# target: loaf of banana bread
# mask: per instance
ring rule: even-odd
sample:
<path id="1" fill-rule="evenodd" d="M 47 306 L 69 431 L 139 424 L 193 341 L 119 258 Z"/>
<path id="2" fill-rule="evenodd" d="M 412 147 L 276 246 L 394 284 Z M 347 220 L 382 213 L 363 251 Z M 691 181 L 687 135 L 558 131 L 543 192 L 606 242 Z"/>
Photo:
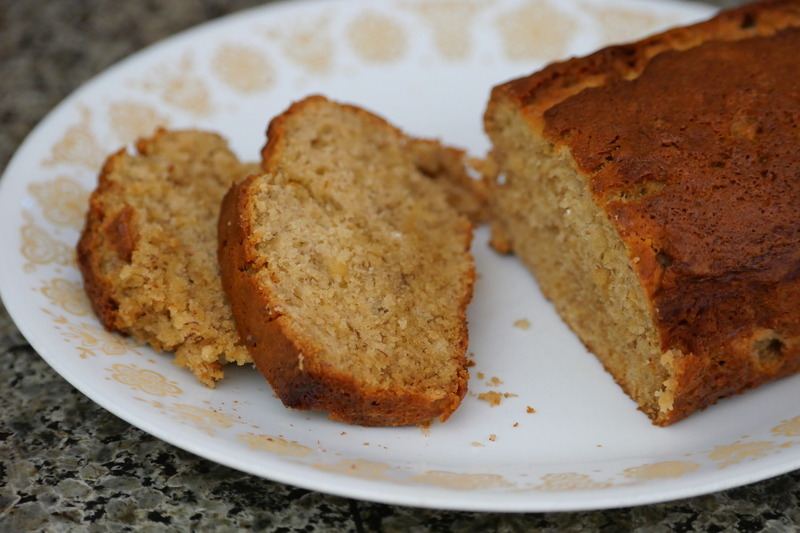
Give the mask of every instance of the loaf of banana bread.
<path id="1" fill-rule="evenodd" d="M 494 87 L 484 119 L 500 174 L 491 179 L 489 196 L 495 218 L 493 244 L 501 251 L 514 251 L 529 267 L 560 315 L 655 424 L 669 425 L 726 397 L 800 370 L 800 90 L 800 1 L 763 1 L 718 14 L 708 21 L 675 29 L 629 44 L 608 47 L 588 56 L 555 63 L 534 74 Z"/>

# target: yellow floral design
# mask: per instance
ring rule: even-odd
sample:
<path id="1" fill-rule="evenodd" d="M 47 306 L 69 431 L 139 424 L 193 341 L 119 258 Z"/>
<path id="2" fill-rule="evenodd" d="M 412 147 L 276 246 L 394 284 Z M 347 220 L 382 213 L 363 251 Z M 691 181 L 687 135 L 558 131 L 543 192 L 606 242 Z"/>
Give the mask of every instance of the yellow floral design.
<path id="1" fill-rule="evenodd" d="M 296 24 L 278 27 L 269 30 L 265 33 L 268 38 L 276 40 L 280 43 L 282 51 L 288 59 L 315 74 L 324 74 L 331 69 L 334 56 L 335 44 L 330 35 L 329 27 L 330 15 L 324 15 L 315 19 L 299 19 Z"/>
<path id="2" fill-rule="evenodd" d="M 93 348 L 98 348 L 107 356 L 122 355 L 128 352 L 129 346 L 119 337 L 107 332 L 101 328 L 87 323 L 83 323 L 77 326 L 71 325 L 68 328 L 68 332 L 63 335 L 67 338 L 71 338 L 79 340 L 83 349 L 87 355 L 95 356 Z M 85 357 L 82 353 L 82 358 Z"/>
<path id="3" fill-rule="evenodd" d="M 164 414 L 183 422 L 193 425 L 213 437 L 218 430 L 230 428 L 235 424 L 243 423 L 231 414 L 219 411 L 212 407 L 202 407 L 186 404 L 179 404 L 167 405 L 157 400 L 134 397 L 134 399 L 158 409 Z M 157 381 L 162 387 L 172 389 L 169 393 L 159 395 L 164 396 L 168 395 L 173 397 L 183 392 L 180 388 L 174 386 L 175 382 L 167 382 L 165 378 Z M 253 442 L 257 448 L 261 437 L 269 437 L 265 435 L 246 434 L 237 436 L 248 443 Z M 126 370 L 126 375 L 131 376 L 133 372 Z M 130 381 L 137 380 L 136 375 Z"/>
<path id="4" fill-rule="evenodd" d="M 496 474 L 482 474 L 456 473 L 441 471 L 430 471 L 423 474 L 411 477 L 409 480 L 457 490 L 470 490 L 494 488 L 505 488 L 514 486 L 511 482 L 507 481 L 503 476 Z"/>
<path id="5" fill-rule="evenodd" d="M 659 23 L 665 25 L 665 15 L 656 16 L 652 14 L 625 9 L 616 9 L 608 5 L 598 5 L 593 2 L 581 2 L 581 9 L 591 14 L 592 18 L 597 22 L 597 26 L 601 33 L 600 39 L 603 44 L 615 42 L 617 43 L 635 40 L 651 33 Z"/>
<path id="6" fill-rule="evenodd" d="M 51 150 L 51 157 L 43 162 L 44 165 L 53 166 L 59 164 L 76 164 L 96 171 L 104 160 L 107 152 L 96 139 L 91 129 L 91 112 L 86 106 L 78 106 L 80 117 L 79 123 L 68 128 L 60 140 L 54 144 Z"/>
<path id="7" fill-rule="evenodd" d="M 541 480 L 543 483 L 535 488 L 538 490 L 558 492 L 565 491 L 594 490 L 607 488 L 613 485 L 607 482 L 598 482 L 593 480 L 589 475 L 570 472 L 568 473 L 553 473 L 542 476 Z"/>
<path id="8" fill-rule="evenodd" d="M 311 453 L 312 449 L 302 445 L 294 441 L 288 441 L 281 437 L 263 434 L 254 434 L 249 432 L 237 435 L 240 440 L 246 443 L 252 448 L 273 453 L 278 455 L 296 457 L 303 457 Z"/>
<path id="9" fill-rule="evenodd" d="M 178 61 L 166 63 L 156 67 L 142 83 L 143 90 L 155 93 L 167 104 L 189 113 L 199 116 L 203 116 L 211 114 L 213 110 L 211 99 L 211 93 L 206 81 L 197 74 L 193 57 L 187 53 Z"/>
<path id="10" fill-rule="evenodd" d="M 128 101 L 114 103 L 110 106 L 108 115 L 111 127 L 116 136 L 123 144 L 134 141 L 138 138 L 151 135 L 159 127 L 168 127 L 170 120 L 151 106 L 145 104 Z"/>
<path id="11" fill-rule="evenodd" d="M 686 474 L 696 470 L 701 466 L 697 463 L 684 461 L 667 461 L 659 463 L 646 464 L 636 467 L 625 469 L 623 475 L 628 478 L 646 480 L 664 478 L 679 478 Z"/>
<path id="12" fill-rule="evenodd" d="M 140 369 L 133 365 L 116 364 L 107 370 L 112 373 L 111 378 L 118 382 L 131 388 L 154 396 L 170 396 L 174 397 L 183 392 L 174 381 L 168 381 L 166 377 L 159 373 L 148 369 Z"/>
<path id="13" fill-rule="evenodd" d="M 164 409 L 166 408 L 165 404 L 164 404 L 157 400 L 147 399 L 136 397 L 134 397 L 135 400 L 144 403 L 151 405 L 153 407 L 160 409 Z"/>
<path id="14" fill-rule="evenodd" d="M 386 473 L 390 468 L 387 464 L 364 460 L 360 459 L 352 460 L 345 459 L 333 464 L 313 464 L 312 467 L 318 470 L 354 477 L 365 479 L 380 480 L 388 480 Z"/>
<path id="15" fill-rule="evenodd" d="M 48 298 L 53 304 L 58 306 L 66 312 L 78 316 L 84 316 L 90 313 L 90 308 L 89 303 L 82 288 L 79 284 L 60 278 L 55 278 L 46 283 L 41 289 L 42 294 Z"/>
<path id="16" fill-rule="evenodd" d="M 348 30 L 348 41 L 353 50 L 362 60 L 373 63 L 385 63 L 397 61 L 406 53 L 407 39 L 404 29 L 400 24 L 390 18 L 375 12 L 367 11 L 356 18 L 351 24 Z"/>
<path id="17" fill-rule="evenodd" d="M 737 441 L 729 445 L 723 445 L 714 447 L 708 455 L 711 460 L 719 462 L 719 468 L 722 469 L 734 464 L 747 460 L 756 460 L 778 452 L 783 448 L 789 447 L 793 443 L 788 443 L 779 445 L 772 441 L 765 441 L 747 442 Z"/>
<path id="18" fill-rule="evenodd" d="M 21 254 L 28 262 L 22 267 L 26 272 L 30 273 L 39 265 L 55 264 L 65 266 L 71 265 L 74 260 L 74 252 L 72 248 L 55 239 L 47 232 L 36 224 L 32 215 L 27 211 L 23 211 L 23 218 L 25 223 L 21 228 Z"/>
<path id="19" fill-rule="evenodd" d="M 274 84 L 276 75 L 275 70 L 265 55 L 256 49 L 240 44 L 227 43 L 220 46 L 213 57 L 212 65 L 215 72 L 220 80 L 234 90 L 241 93 L 255 93 L 268 90 Z"/>
<path id="20" fill-rule="evenodd" d="M 84 359 L 90 356 L 95 357 L 101 352 L 106 355 L 113 356 L 126 354 L 130 350 L 137 353 L 130 341 L 109 332 L 98 326 L 87 323 L 73 324 L 63 317 L 51 314 L 54 318 L 54 322 L 63 326 L 57 326 L 63 338 L 69 342 L 76 340 L 79 344 L 78 349 L 80 357 Z"/>
<path id="21" fill-rule="evenodd" d="M 468 57 L 472 46 L 472 36 L 471 27 L 474 17 L 482 6 L 479 2 L 460 0 L 451 0 L 447 1 L 427 1 L 408 5 L 421 15 L 425 23 L 433 30 L 435 47 L 444 58 L 450 60 L 460 60 Z"/>
<path id="22" fill-rule="evenodd" d="M 563 57 L 568 49 L 569 41 L 576 28 L 576 24 L 571 17 L 554 7 L 552 3 L 539 0 L 530 0 L 519 7 L 503 14 L 496 20 L 506 57 L 510 60 L 519 61 L 528 61 L 536 59 L 543 59 L 548 60 Z"/>
<path id="23" fill-rule="evenodd" d="M 82 227 L 88 195 L 87 191 L 75 181 L 64 176 L 60 176 L 50 182 L 36 183 L 29 184 L 28 189 L 39 204 L 46 219 L 58 226 L 67 226 L 78 230 Z"/>
<path id="24" fill-rule="evenodd" d="M 197 428 L 206 432 L 211 436 L 215 436 L 218 430 L 230 428 L 236 423 L 242 423 L 232 415 L 228 413 L 218 411 L 212 407 L 204 408 L 186 404 L 176 404 L 170 407 L 171 414 L 176 418 L 182 421 L 191 423 Z"/>
<path id="25" fill-rule="evenodd" d="M 771 430 L 773 434 L 777 436 L 794 437 L 800 436 L 800 415 L 789 420 L 785 420 Z"/>

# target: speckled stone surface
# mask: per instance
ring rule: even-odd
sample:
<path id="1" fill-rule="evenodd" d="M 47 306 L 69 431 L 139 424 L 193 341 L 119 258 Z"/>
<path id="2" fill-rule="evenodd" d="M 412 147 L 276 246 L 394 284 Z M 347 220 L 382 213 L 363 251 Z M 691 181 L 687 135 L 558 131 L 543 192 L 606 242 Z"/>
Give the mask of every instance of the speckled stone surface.
<path id="1" fill-rule="evenodd" d="M 744 487 L 681 501 L 640 507 L 590 512 L 527 514 L 502 514 L 438 511 L 369 503 L 312 492 L 258 478 L 207 461 L 160 441 L 110 414 L 66 383 L 27 345 L 0 304 L 0 532 L 33 531 L 357 531 L 412 532 L 435 531 L 674 531 L 794 531 L 800 528 L 800 471 Z M 157 40 L 213 18 L 262 3 L 254 0 L 179 0 L 168 2 L 119 2 L 111 0 L 0 0 L 0 167 L 4 167 L 18 145 L 47 112 L 82 83 L 124 57 Z M 718 1 L 715 5 L 735 5 L 737 1 Z"/>

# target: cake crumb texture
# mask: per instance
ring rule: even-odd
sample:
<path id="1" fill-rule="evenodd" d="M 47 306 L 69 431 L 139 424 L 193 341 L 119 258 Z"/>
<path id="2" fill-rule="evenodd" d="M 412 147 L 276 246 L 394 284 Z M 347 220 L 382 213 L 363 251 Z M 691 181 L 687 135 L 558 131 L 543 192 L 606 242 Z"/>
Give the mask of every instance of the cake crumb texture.
<path id="1" fill-rule="evenodd" d="M 175 363 L 192 371 L 200 382 L 212 388 L 222 376 L 224 363 L 251 364 L 252 359 L 238 337 L 229 306 L 222 291 L 216 254 L 216 223 L 222 198 L 233 182 L 258 169 L 258 165 L 241 163 L 217 134 L 199 131 L 171 131 L 160 129 L 152 137 L 138 140 L 135 154 L 122 149 L 108 158 L 101 171 L 97 187 L 90 198 L 87 220 L 77 247 L 78 258 L 86 290 L 96 314 L 107 329 L 128 335 L 161 351 L 174 351 Z"/>
<path id="2" fill-rule="evenodd" d="M 469 251 L 472 224 L 451 206 L 443 189 L 417 166 L 419 144 L 378 117 L 359 108 L 313 96 L 296 103 L 270 123 L 267 144 L 263 152 L 263 173 L 237 184 L 225 198 L 219 223 L 219 258 L 223 280 L 241 334 L 259 367 L 285 406 L 326 411 L 331 418 L 368 426 L 422 424 L 436 418 L 445 419 L 456 409 L 467 390 L 467 331 L 465 315 L 475 277 L 473 261 Z"/>

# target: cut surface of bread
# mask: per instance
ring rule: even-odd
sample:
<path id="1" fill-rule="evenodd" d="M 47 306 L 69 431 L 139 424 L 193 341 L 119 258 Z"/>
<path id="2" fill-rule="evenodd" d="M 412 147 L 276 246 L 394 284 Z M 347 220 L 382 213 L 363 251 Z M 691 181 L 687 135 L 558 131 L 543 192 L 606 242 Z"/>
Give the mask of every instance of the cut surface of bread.
<path id="1" fill-rule="evenodd" d="M 800 102 L 793 73 L 800 73 L 800 2 L 768 1 L 721 13 L 711 20 L 549 66 L 538 73 L 495 87 L 485 115 L 485 125 L 501 175 L 490 182 L 490 202 L 495 213 L 495 241 L 503 251 L 512 250 L 532 269 L 544 292 L 566 322 L 656 425 L 669 425 L 723 398 L 800 370 L 800 164 L 797 155 Z"/>
<path id="2" fill-rule="evenodd" d="M 444 145 L 436 140 L 413 138 L 408 138 L 405 147 L 418 171 L 436 183 L 444 192 L 451 206 L 477 224 L 489 222 L 490 216 L 485 179 L 473 177 L 473 174 L 483 174 L 478 167 L 485 165 L 485 161 L 469 159 L 463 150 Z"/>
<path id="3" fill-rule="evenodd" d="M 470 249 L 471 223 L 448 204 L 446 193 L 418 169 L 409 148 L 413 140 L 368 111 L 313 96 L 296 103 L 271 122 L 263 155 L 264 172 L 235 186 L 224 199 L 219 228 L 219 258 L 223 281 L 240 332 L 258 367 L 287 407 L 326 411 L 331 418 L 368 426 L 390 426 L 426 423 L 435 418 L 445 419 L 456 409 L 467 390 L 466 350 L 467 346 L 466 308 L 471 298 L 475 274 Z"/>
<path id="4" fill-rule="evenodd" d="M 170 131 L 161 129 L 150 138 L 138 141 L 135 155 L 122 150 L 110 156 L 104 164 L 96 190 L 92 193 L 86 223 L 77 247 L 78 258 L 86 290 L 96 314 L 107 329 L 122 332 L 159 350 L 175 351 L 175 363 L 192 371 L 200 382 L 211 387 L 223 376 L 222 365 L 227 362 L 253 363 L 249 353 L 239 340 L 230 310 L 222 290 L 216 257 L 218 212 L 222 198 L 233 182 L 258 169 L 258 165 L 241 163 L 218 134 L 199 131 Z"/>

